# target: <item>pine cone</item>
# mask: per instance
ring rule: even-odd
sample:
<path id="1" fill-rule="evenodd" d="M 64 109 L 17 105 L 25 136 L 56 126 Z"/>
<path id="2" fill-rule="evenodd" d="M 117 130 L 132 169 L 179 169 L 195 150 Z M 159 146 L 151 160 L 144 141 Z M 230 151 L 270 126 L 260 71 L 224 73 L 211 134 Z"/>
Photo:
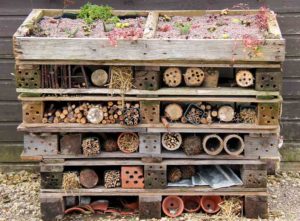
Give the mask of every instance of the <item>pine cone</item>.
<path id="1" fill-rule="evenodd" d="M 196 170 L 195 166 L 191 165 L 186 165 L 188 166 L 180 166 L 180 168 L 182 175 L 182 179 L 189 179 L 196 174 Z"/>
<path id="2" fill-rule="evenodd" d="M 168 181 L 170 182 L 174 182 L 172 183 L 180 181 L 182 178 L 182 174 L 181 170 L 177 167 L 173 167 L 169 169 L 168 174 Z"/>
<path id="3" fill-rule="evenodd" d="M 113 139 L 109 139 L 105 140 L 104 146 L 104 150 L 108 152 L 113 152 L 118 150 L 118 148 L 117 141 Z"/>
<path id="4" fill-rule="evenodd" d="M 202 152 L 201 139 L 199 136 L 192 135 L 185 138 L 184 137 L 183 144 L 183 149 L 187 156 L 188 155 L 197 155 L 201 153 Z"/>

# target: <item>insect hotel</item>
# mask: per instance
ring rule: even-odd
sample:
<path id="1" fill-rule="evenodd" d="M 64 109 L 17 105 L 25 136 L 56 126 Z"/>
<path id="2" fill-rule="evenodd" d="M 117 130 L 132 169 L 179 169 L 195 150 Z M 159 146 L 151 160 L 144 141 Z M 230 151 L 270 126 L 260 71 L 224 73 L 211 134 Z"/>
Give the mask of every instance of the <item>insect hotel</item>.
<path id="1" fill-rule="evenodd" d="M 21 158 L 40 161 L 41 185 L 41 211 L 44 220 L 52 220 L 57 216 L 79 213 L 102 213 L 139 214 L 140 218 L 178 217 L 184 213 L 196 213 L 219 214 L 225 204 L 234 203 L 240 214 L 248 218 L 266 218 L 268 214 L 266 181 L 268 164 L 280 160 L 278 152 L 282 98 L 280 94 L 282 82 L 281 66 L 285 56 L 285 42 L 281 35 L 274 12 L 266 9 L 254 10 L 186 11 L 118 11 L 105 6 L 87 4 L 79 10 L 33 10 L 14 35 L 14 51 L 16 62 L 16 83 L 23 112 L 23 121 L 17 129 L 24 132 L 24 150 Z"/>

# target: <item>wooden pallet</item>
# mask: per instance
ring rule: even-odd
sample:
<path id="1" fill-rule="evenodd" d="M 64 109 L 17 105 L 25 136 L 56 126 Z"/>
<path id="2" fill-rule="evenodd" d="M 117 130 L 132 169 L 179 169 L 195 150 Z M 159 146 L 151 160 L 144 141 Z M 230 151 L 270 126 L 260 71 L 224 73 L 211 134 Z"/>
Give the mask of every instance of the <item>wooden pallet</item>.
<path id="1" fill-rule="evenodd" d="M 208 155 L 202 149 L 202 153 L 197 155 L 189 155 L 185 154 L 183 149 L 181 148 L 175 151 L 169 151 L 162 147 L 161 142 L 161 133 L 155 133 L 151 134 L 147 133 L 138 133 L 140 142 L 138 151 L 130 154 L 119 151 L 113 152 L 106 152 L 100 144 L 100 153 L 93 156 L 86 156 L 82 154 L 82 148 L 81 146 L 83 134 L 70 134 L 66 136 L 59 136 L 59 134 L 24 134 L 24 150 L 21 156 L 22 160 L 35 160 L 40 161 L 43 159 L 146 159 L 151 160 L 153 157 L 156 161 L 160 161 L 164 159 L 212 159 L 244 160 L 253 159 L 279 159 L 280 157 L 278 150 L 279 137 L 275 134 L 267 134 L 263 135 L 253 134 L 245 134 L 242 136 L 244 141 L 244 151 L 239 155 L 230 155 L 223 150 L 219 155 Z M 63 143 L 62 142 L 62 138 L 67 138 Z M 74 146 L 74 142 L 76 142 L 77 146 Z M 202 136 L 203 139 L 203 134 L 197 134 Z"/>
<path id="2" fill-rule="evenodd" d="M 268 218 L 268 201 L 267 196 L 265 191 L 256 189 L 253 192 L 249 191 L 245 191 L 242 189 L 238 189 L 231 191 L 227 191 L 219 190 L 212 192 L 208 192 L 203 188 L 202 191 L 196 192 L 191 192 L 186 194 L 190 195 L 205 196 L 209 195 L 230 196 L 237 196 L 242 197 L 244 208 L 244 214 L 246 218 Z M 86 193 L 76 191 L 69 195 L 68 193 L 62 192 L 41 192 L 40 199 L 41 197 L 41 207 L 42 219 L 46 221 L 52 221 L 56 217 L 63 216 L 66 208 L 65 202 L 67 197 L 72 197 L 72 200 L 76 201 L 79 196 L 98 196 L 98 200 L 103 196 L 108 196 L 104 194 L 96 195 L 94 194 L 96 193 L 87 191 Z M 163 197 L 174 194 L 163 193 L 153 190 L 147 194 L 145 193 L 141 193 L 137 194 L 136 192 L 128 193 L 129 196 L 137 196 L 139 203 L 139 219 L 148 219 L 155 218 L 160 219 L 162 215 L 161 205 Z M 176 190 L 174 195 L 178 195 L 179 190 Z M 180 197 L 187 193 L 183 192 L 185 193 L 179 194 Z M 118 191 L 115 196 L 120 196 Z"/>
<path id="3" fill-rule="evenodd" d="M 35 9 L 30 14 L 14 35 L 14 52 L 17 64 L 59 64 L 63 63 L 74 64 L 84 63 L 85 64 L 124 64 L 124 62 L 150 64 L 155 62 L 156 67 L 161 62 L 168 64 L 174 62 L 178 64 L 184 64 L 198 61 L 215 63 L 215 61 L 231 63 L 233 59 L 237 62 L 283 62 L 285 54 L 285 42 L 281 35 L 279 27 L 277 23 L 275 13 L 271 12 L 268 17 L 268 31 L 276 38 L 272 39 L 265 39 L 263 45 L 259 48 L 263 56 L 247 56 L 243 43 L 243 39 L 195 39 L 191 40 L 171 39 L 165 40 L 153 38 L 157 25 L 159 15 L 165 15 L 172 16 L 176 15 L 189 16 L 193 16 L 202 15 L 207 13 L 220 14 L 221 10 L 213 11 L 114 11 L 114 15 L 134 15 L 147 16 L 147 21 L 143 37 L 135 41 L 119 40 L 117 47 L 110 45 L 108 38 L 54 38 L 36 37 L 28 36 L 32 29 L 34 24 L 40 20 L 43 16 L 56 16 L 61 15 L 61 10 L 48 10 Z M 259 10 L 246 10 L 248 11 L 229 10 L 227 14 L 256 13 Z M 65 13 L 72 13 L 77 14 L 79 10 L 65 10 Z M 120 51 L 126 51 L 126 53 L 120 53 Z M 199 51 L 205 51 L 205 53 L 199 53 Z M 235 49 L 233 58 L 233 48 Z"/>

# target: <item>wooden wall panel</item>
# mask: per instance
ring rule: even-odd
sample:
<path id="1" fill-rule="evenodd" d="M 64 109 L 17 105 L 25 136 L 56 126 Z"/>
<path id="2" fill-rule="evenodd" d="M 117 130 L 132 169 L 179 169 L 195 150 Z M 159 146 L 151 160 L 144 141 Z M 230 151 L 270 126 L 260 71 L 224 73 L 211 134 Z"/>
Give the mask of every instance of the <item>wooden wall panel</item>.
<path id="1" fill-rule="evenodd" d="M 283 90 L 282 95 L 283 93 L 284 98 L 292 98 L 290 97 L 298 98 L 299 100 L 300 96 L 300 79 L 292 79 L 288 78 L 290 79 L 284 79 L 283 84 Z"/>
<path id="2" fill-rule="evenodd" d="M 287 119 L 294 120 L 300 120 L 300 104 L 299 100 L 285 100 L 283 104 L 283 112 L 282 119 L 285 120 L 289 120 Z"/>
<path id="3" fill-rule="evenodd" d="M 284 62 L 283 67 L 284 75 L 283 75 L 284 77 L 293 78 L 300 77 L 300 58 L 290 58 L 288 56 Z"/>
<path id="4" fill-rule="evenodd" d="M 278 21 L 281 28 L 282 33 L 287 34 L 300 34 L 300 14 L 281 14 L 283 15 L 278 15 Z"/>
<path id="5" fill-rule="evenodd" d="M 21 25 L 25 18 L 25 16 L 19 16 L 15 17 L 9 16 L 0 16 L 0 37 L 11 37 L 15 32 L 17 28 Z"/>
<path id="6" fill-rule="evenodd" d="M 1 122 L 0 125 L 0 142 L 21 142 L 23 139 L 23 134 L 19 132 L 16 131 L 19 123 L 13 122 L 15 123 L 7 123 Z"/>
<path id="7" fill-rule="evenodd" d="M 1 109 L 0 116 L 1 122 L 21 122 L 22 120 L 22 118 L 21 103 L 17 101 L 13 101 L 15 102 L 1 102 L 0 105 L 0 111 Z"/>
<path id="8" fill-rule="evenodd" d="M 0 80 L 12 80 L 15 78 L 10 74 L 13 73 L 14 73 L 14 60 L 12 59 L 0 59 Z"/>

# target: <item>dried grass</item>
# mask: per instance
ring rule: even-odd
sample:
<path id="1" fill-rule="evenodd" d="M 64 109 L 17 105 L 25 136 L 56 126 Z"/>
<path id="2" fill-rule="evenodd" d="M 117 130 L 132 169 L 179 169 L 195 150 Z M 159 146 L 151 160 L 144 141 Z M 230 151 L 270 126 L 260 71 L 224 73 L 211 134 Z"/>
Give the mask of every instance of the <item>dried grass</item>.
<path id="1" fill-rule="evenodd" d="M 80 184 L 78 173 L 74 172 L 68 172 L 63 174 L 63 181 L 62 186 L 65 191 L 68 190 L 77 189 L 81 187 Z"/>

